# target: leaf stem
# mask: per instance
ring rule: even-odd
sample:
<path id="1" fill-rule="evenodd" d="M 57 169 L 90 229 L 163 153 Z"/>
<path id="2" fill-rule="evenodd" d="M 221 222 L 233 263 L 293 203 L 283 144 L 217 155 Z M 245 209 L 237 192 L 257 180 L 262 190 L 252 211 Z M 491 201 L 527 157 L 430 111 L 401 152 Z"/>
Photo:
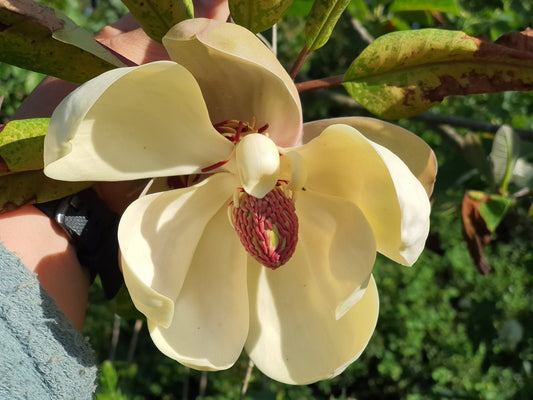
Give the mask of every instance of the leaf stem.
<path id="1" fill-rule="evenodd" d="M 307 47 L 307 45 L 304 45 L 297 58 L 289 71 L 289 73 L 290 77 L 294 80 L 299 71 L 310 53 L 311 53 Z"/>
<path id="2" fill-rule="evenodd" d="M 333 87 L 342 85 L 343 75 L 336 76 L 303 82 L 297 83 L 296 84 L 297 89 L 299 93 L 307 91 Z"/>

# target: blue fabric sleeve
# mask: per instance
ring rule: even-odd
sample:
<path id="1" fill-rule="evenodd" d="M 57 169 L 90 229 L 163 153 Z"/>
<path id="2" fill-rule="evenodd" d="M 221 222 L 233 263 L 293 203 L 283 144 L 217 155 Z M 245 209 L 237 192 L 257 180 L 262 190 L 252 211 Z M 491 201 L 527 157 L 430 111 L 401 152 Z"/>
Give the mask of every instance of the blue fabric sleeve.
<path id="1" fill-rule="evenodd" d="M 39 400 L 54 399 L 74 399 L 78 400 L 93 399 L 97 370 L 92 349 L 85 338 L 71 326 L 70 322 L 57 307 L 54 301 L 40 285 L 35 274 L 28 270 L 16 256 L 10 252 L 0 242 L 0 399 L 34 399 Z"/>

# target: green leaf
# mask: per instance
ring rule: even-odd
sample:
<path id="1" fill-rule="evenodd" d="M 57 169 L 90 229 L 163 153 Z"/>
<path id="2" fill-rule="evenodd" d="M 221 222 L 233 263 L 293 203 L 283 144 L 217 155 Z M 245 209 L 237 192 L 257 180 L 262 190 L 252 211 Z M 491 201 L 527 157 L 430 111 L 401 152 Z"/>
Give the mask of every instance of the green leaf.
<path id="1" fill-rule="evenodd" d="M 0 176 L 0 213 L 10 211 L 20 207 L 26 204 L 41 203 L 61 198 L 78 192 L 91 186 L 91 182 L 69 182 L 57 181 L 46 177 L 42 171 L 32 171 Z"/>
<path id="2" fill-rule="evenodd" d="M 451 13 L 456 15 L 460 13 L 460 9 L 458 5 L 456 0 L 394 0 L 389 9 L 390 12 L 407 11 L 435 11 Z"/>
<path id="3" fill-rule="evenodd" d="M 373 113 L 383 118 L 394 119 L 410 117 L 422 112 L 441 102 L 445 96 L 497 92 L 507 90 L 533 90 L 533 53 L 519 48 L 518 42 L 501 44 L 483 40 L 469 36 L 463 32 L 432 29 L 395 32 L 380 37 L 367 47 L 353 62 L 344 76 L 343 86 L 356 101 Z M 523 35 L 523 39 L 528 40 L 533 38 Z"/>
<path id="4" fill-rule="evenodd" d="M 339 18 L 349 4 L 350 0 L 315 0 L 315 2 L 306 21 L 305 29 L 306 43 L 308 50 L 313 51 L 323 46 L 328 40 Z"/>
<path id="5" fill-rule="evenodd" d="M 489 156 L 492 163 L 492 167 L 495 183 L 502 186 L 505 192 L 511 176 L 513 172 L 515 164 L 520 152 L 519 139 L 512 128 L 504 124 L 497 132 L 494 138 L 491 152 Z"/>
<path id="6" fill-rule="evenodd" d="M 0 55 L 0 61 L 26 69 L 61 78 L 69 81 L 81 83 L 102 73 L 123 64 L 107 51 L 93 39 L 91 34 L 79 27 L 67 17 L 52 9 L 38 4 L 30 0 L 19 0 L 15 2 L 7 0 L 0 0 L 0 47 L 2 51 Z"/>
<path id="7" fill-rule="evenodd" d="M 361 21 L 365 21 L 367 15 L 369 11 L 367 6 L 364 0 L 351 0 L 347 8 L 348 12 L 355 18 Z"/>
<path id="8" fill-rule="evenodd" d="M 294 0 L 291 5 L 286 11 L 285 16 L 292 17 L 304 17 L 308 15 L 311 9 L 313 4 L 313 0 Z"/>
<path id="9" fill-rule="evenodd" d="M 273 26 L 284 14 L 291 4 L 293 0 L 266 0 L 262 1 L 248 0 L 229 0 L 229 5 L 231 16 L 236 23 L 255 33 L 261 32 Z"/>
<path id="10" fill-rule="evenodd" d="M 147 35 L 157 42 L 161 43 L 163 36 L 176 24 L 186 19 L 193 18 L 194 14 L 194 10 L 192 0 L 122 0 L 131 13 L 137 20 Z"/>
<path id="11" fill-rule="evenodd" d="M 40 119 L 36 119 L 14 120 L 5 125 L 0 132 L 0 176 L 20 172 L 34 170 L 38 170 L 43 168 L 43 145 L 44 139 L 49 123 L 49 118 L 44 118 Z"/>
<path id="12" fill-rule="evenodd" d="M 490 195 L 488 199 L 484 202 L 480 204 L 479 211 L 484 220 L 486 224 L 488 229 L 492 232 L 494 232 L 509 210 L 514 200 L 503 196 L 497 195 Z"/>
<path id="13" fill-rule="evenodd" d="M 116 314 L 125 319 L 139 319 L 144 320 L 145 316 L 141 312 L 137 310 L 126 287 L 126 285 L 122 285 L 117 294 L 111 301 L 113 306 Z"/>

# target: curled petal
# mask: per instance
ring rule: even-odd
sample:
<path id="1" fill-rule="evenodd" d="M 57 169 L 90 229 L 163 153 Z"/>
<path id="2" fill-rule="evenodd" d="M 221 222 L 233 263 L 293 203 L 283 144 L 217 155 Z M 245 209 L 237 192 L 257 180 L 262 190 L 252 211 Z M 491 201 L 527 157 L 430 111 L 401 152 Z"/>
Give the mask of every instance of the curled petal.
<path id="1" fill-rule="evenodd" d="M 200 89 L 192 76 L 184 67 L 169 61 L 160 61 L 140 66 L 111 70 L 91 80 L 70 94 L 57 108 L 53 114 L 44 144 L 45 172 L 49 177 L 61 180 L 103 180 L 108 181 L 138 179 L 147 177 L 189 174 L 198 172 L 203 168 L 228 158 L 234 146 L 225 139 L 212 127 Z"/>
<path id="2" fill-rule="evenodd" d="M 368 343 L 376 325 L 379 306 L 378 295 L 374 280 L 370 277 L 367 288 L 362 297 L 342 318 L 337 319 L 331 309 L 327 294 L 321 294 L 321 286 L 310 273 L 306 264 L 298 263 L 290 266 L 288 264 L 276 271 L 271 271 L 264 268 L 250 268 L 248 281 L 250 297 L 250 331 L 245 347 L 250 357 L 261 371 L 270 377 L 281 382 L 292 384 L 307 384 L 337 376 L 351 363 L 358 358 Z"/>
<path id="3" fill-rule="evenodd" d="M 411 171 L 424 186 L 428 195 L 431 195 L 435 182 L 437 170 L 437 161 L 434 152 L 421 138 L 400 126 L 376 119 L 364 117 L 342 117 L 315 121 L 304 124 L 303 142 L 306 143 L 316 137 L 325 129 L 329 126 L 335 124 L 345 124 L 353 127 L 371 141 L 387 148 L 395 154 L 408 166 Z"/>
<path id="4" fill-rule="evenodd" d="M 122 266 L 126 284 L 135 305 L 153 324 L 168 327 L 174 317 L 174 302 L 178 296 L 193 259 L 198 244 L 209 222 L 222 206 L 228 204 L 237 183 L 234 175 L 221 173 L 212 176 L 192 187 L 147 195 L 132 203 L 124 213 L 119 224 L 118 237 L 123 262 Z"/>
<path id="5" fill-rule="evenodd" d="M 172 28 L 162 40 L 171 58 L 191 71 L 201 87 L 213 123 L 231 119 L 250 121 L 252 117 L 256 117 L 258 127 L 268 124 L 270 137 L 280 146 L 291 146 L 298 142 L 301 134 L 302 121 L 300 100 L 295 86 L 290 77 L 271 51 L 253 34 L 241 26 L 207 19 L 197 18 L 181 22 Z"/>
<path id="6" fill-rule="evenodd" d="M 429 229 L 430 203 L 424 188 L 401 159 L 384 147 L 370 141 L 355 129 L 346 125 L 331 125 L 319 136 L 297 150 L 304 160 L 308 175 L 306 187 L 310 189 L 347 199 L 355 203 L 363 212 L 370 224 L 374 233 L 378 251 L 397 262 L 406 265 L 414 263 L 423 249 Z"/>
<path id="7" fill-rule="evenodd" d="M 232 366 L 241 353 L 248 333 L 249 319 L 246 277 L 246 254 L 240 243 L 238 238 L 227 218 L 227 206 L 223 205 L 207 224 L 203 233 L 195 248 L 183 286 L 175 302 L 174 314 L 170 325 L 166 328 L 149 319 L 148 325 L 152 339 L 158 348 L 169 357 L 197 369 L 212 370 L 226 369 Z"/>
<path id="8" fill-rule="evenodd" d="M 237 144 L 236 155 L 237 167 L 242 186 L 247 193 L 257 198 L 263 198 L 276 184 L 279 176 L 280 162 L 279 152 L 274 142 L 265 136 L 260 134 L 252 134 L 246 136 Z"/>

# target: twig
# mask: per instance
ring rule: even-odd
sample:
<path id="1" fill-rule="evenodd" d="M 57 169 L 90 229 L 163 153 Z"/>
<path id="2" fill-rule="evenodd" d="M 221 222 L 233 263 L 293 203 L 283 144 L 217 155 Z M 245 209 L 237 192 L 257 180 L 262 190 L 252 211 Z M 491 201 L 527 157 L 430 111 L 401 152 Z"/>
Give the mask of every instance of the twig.
<path id="1" fill-rule="evenodd" d="M 185 367 L 185 379 L 184 384 L 182 390 L 182 400 L 188 400 L 189 398 L 188 391 L 189 393 L 189 385 L 190 373 L 190 369 L 189 367 Z"/>
<path id="2" fill-rule="evenodd" d="M 341 75 L 325 78 L 297 83 L 296 84 L 297 89 L 299 93 L 314 90 L 334 87 L 342 85 L 343 76 Z"/>
<path id="3" fill-rule="evenodd" d="M 254 367 L 254 363 L 250 358 L 248 365 L 243 383 L 243 386 L 241 391 L 240 398 L 241 400 L 244 399 L 245 395 L 247 391 L 252 371 Z"/>
<path id="4" fill-rule="evenodd" d="M 415 120 L 438 126 L 445 125 L 468 129 L 472 131 L 495 133 L 501 128 L 502 124 L 495 124 L 484 121 L 478 121 L 467 118 L 444 115 L 428 111 L 410 118 L 411 120 Z M 325 91 L 320 93 L 322 99 L 325 97 L 343 107 L 354 110 L 358 110 L 362 114 L 370 116 L 374 115 L 367 110 L 350 97 L 342 94 Z M 513 128 L 515 133 L 523 140 L 529 141 L 533 141 L 533 130 Z"/>
<path id="5" fill-rule="evenodd" d="M 310 53 L 310 52 L 305 44 L 294 63 L 289 71 L 289 73 L 290 77 L 294 80 L 299 71 Z"/>
<path id="6" fill-rule="evenodd" d="M 207 384 L 207 371 L 202 371 L 199 386 L 199 398 L 202 399 L 206 396 L 205 395 Z"/>
<path id="7" fill-rule="evenodd" d="M 114 317 L 113 330 L 111 344 L 110 355 L 109 357 L 110 361 L 114 361 L 116 356 L 116 351 L 118 343 L 120 332 L 120 327 L 121 317 L 117 314 L 115 314 Z"/>
<path id="8" fill-rule="evenodd" d="M 133 334 L 131 339 L 127 357 L 127 362 L 132 364 L 133 360 L 135 351 L 140 331 L 143 325 L 143 320 L 139 319 L 138 318 L 135 322 Z"/>

